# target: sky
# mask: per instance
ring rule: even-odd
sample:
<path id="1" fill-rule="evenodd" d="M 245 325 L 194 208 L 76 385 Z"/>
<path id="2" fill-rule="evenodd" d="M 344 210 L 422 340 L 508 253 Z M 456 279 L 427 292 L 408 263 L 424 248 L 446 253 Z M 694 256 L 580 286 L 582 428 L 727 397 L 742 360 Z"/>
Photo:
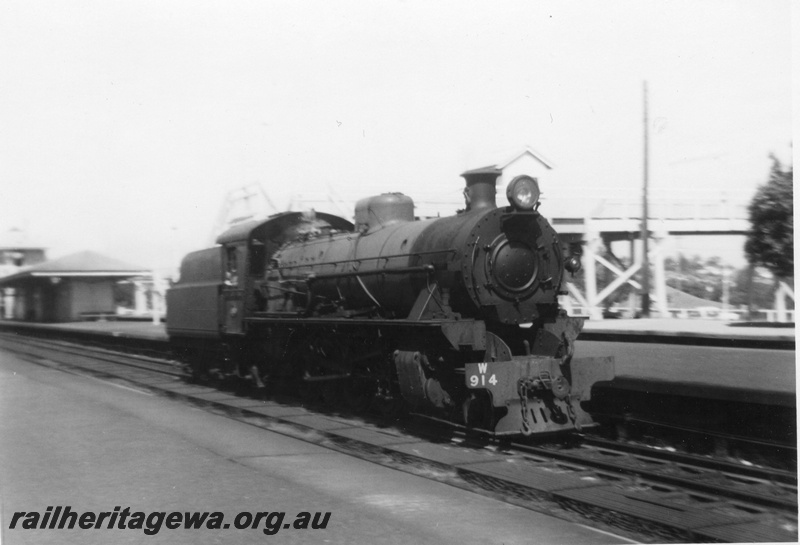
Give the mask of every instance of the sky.
<path id="1" fill-rule="evenodd" d="M 650 139 L 650 186 L 653 193 L 691 200 L 730 198 L 746 203 L 768 176 L 771 152 L 788 164 L 792 159 L 792 9 L 790 1 L 723 0 L 487 1 L 478 2 L 382 1 L 29 1 L 6 0 L 0 4 L 0 244 L 9 228 L 23 229 L 29 243 L 47 247 L 50 258 L 90 249 L 143 267 L 174 268 L 185 252 L 207 246 L 228 192 L 257 183 L 280 211 L 299 193 L 332 193 L 352 199 L 394 190 L 414 195 L 442 194 L 460 198 L 463 172 L 529 146 L 553 163 L 552 175 L 541 182 L 544 195 L 561 208 L 584 209 L 602 195 L 640 196 L 643 176 L 643 82 L 647 80 Z M 731 262 L 741 263 L 741 242 L 678 242 L 686 253 L 723 253 Z"/>

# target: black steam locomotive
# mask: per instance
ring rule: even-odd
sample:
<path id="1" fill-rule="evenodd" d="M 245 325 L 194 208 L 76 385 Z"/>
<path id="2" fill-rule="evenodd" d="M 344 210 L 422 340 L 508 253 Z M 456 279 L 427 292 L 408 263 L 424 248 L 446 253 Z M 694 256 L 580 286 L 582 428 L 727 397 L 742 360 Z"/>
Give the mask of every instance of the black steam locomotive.
<path id="1" fill-rule="evenodd" d="M 589 399 L 593 383 L 613 378 L 613 361 L 608 358 L 572 359 L 573 346 L 584 322 L 561 311 L 557 299 L 565 272 L 580 267 L 575 256 L 565 256 L 555 231 L 540 213 L 538 181 L 528 176 L 517 176 L 508 186 L 509 206 L 498 208 L 495 201 L 497 169 L 483 169 L 464 173 L 466 209 L 450 217 L 416 221 L 412 199 L 396 192 L 360 200 L 355 208 L 355 224 L 331 214 L 288 212 L 236 225 L 218 237 L 218 246 L 188 254 L 182 262 L 180 279 L 167 294 L 167 330 L 173 345 L 197 375 L 231 374 L 252 380 L 256 385 L 281 384 L 337 396 L 354 409 L 403 406 L 415 412 L 496 434 L 533 434 L 578 429 L 593 422 L 580 403 Z"/>

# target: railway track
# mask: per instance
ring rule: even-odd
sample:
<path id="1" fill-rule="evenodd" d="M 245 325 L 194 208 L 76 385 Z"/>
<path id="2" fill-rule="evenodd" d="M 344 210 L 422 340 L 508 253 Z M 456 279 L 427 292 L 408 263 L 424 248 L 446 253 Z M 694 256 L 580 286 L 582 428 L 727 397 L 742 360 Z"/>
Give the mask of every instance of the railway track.
<path id="1" fill-rule="evenodd" d="M 797 477 L 795 472 L 759 467 L 706 456 L 699 456 L 583 435 L 566 442 L 497 442 L 417 420 L 390 426 L 382 419 L 327 412 L 324 407 L 307 407 L 296 399 L 266 400 L 248 396 L 247 392 L 218 390 L 192 383 L 180 364 L 166 358 L 119 353 L 107 347 L 84 346 L 65 341 L 0 334 L 0 347 L 38 364 L 128 382 L 166 396 L 177 398 L 250 424 L 319 444 L 394 468 L 451 484 L 542 512 L 621 533 L 639 542 L 754 541 L 797 541 Z"/>
<path id="2" fill-rule="evenodd" d="M 560 460 L 573 464 L 591 467 L 610 472 L 624 472 L 652 482 L 674 487 L 691 492 L 716 495 L 768 508 L 784 509 L 789 511 L 797 509 L 797 481 L 796 474 L 768 468 L 738 465 L 727 461 L 682 454 L 674 452 L 618 443 L 591 437 L 584 437 L 580 446 L 566 449 L 551 446 L 545 447 L 532 447 L 528 445 L 514 445 L 517 451 Z"/>

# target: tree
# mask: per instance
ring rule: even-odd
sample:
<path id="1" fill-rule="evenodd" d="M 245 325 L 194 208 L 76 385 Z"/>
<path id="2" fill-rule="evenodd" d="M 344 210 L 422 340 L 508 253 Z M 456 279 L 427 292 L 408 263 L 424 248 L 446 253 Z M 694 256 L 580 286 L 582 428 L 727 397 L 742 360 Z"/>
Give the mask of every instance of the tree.
<path id="1" fill-rule="evenodd" d="M 696 255 L 690 258 L 680 254 L 677 259 L 667 257 L 664 264 L 666 276 L 666 285 L 693 296 L 711 301 L 720 302 L 722 297 L 722 272 L 724 268 L 720 258 L 715 256 L 704 259 Z"/>
<path id="2" fill-rule="evenodd" d="M 752 305 L 753 309 L 769 309 L 773 307 L 775 299 L 774 292 L 774 279 L 768 271 L 760 268 L 756 268 L 751 272 L 748 266 L 734 271 L 731 277 L 730 300 L 730 304 L 735 307 L 748 306 Z M 752 273 L 752 280 L 749 278 Z"/>
<path id="3" fill-rule="evenodd" d="M 745 253 L 750 264 L 764 266 L 778 278 L 793 277 L 793 167 L 784 170 L 778 159 L 771 155 L 773 163 L 768 181 L 758 189 L 748 208 L 751 225 L 745 245 Z"/>

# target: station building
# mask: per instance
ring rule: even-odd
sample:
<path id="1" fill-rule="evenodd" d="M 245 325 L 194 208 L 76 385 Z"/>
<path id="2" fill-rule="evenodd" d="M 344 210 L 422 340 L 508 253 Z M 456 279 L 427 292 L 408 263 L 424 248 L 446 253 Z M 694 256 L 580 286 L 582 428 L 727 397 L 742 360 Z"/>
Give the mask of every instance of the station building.
<path id="1" fill-rule="evenodd" d="M 85 251 L 48 261 L 36 261 L 36 256 L 32 258 L 33 264 L 21 267 L 18 271 L 0 278 L 0 291 L 5 293 L 2 317 L 6 319 L 45 322 L 65 322 L 116 316 L 115 286 L 119 281 L 151 276 L 150 271 L 95 252 Z"/>

